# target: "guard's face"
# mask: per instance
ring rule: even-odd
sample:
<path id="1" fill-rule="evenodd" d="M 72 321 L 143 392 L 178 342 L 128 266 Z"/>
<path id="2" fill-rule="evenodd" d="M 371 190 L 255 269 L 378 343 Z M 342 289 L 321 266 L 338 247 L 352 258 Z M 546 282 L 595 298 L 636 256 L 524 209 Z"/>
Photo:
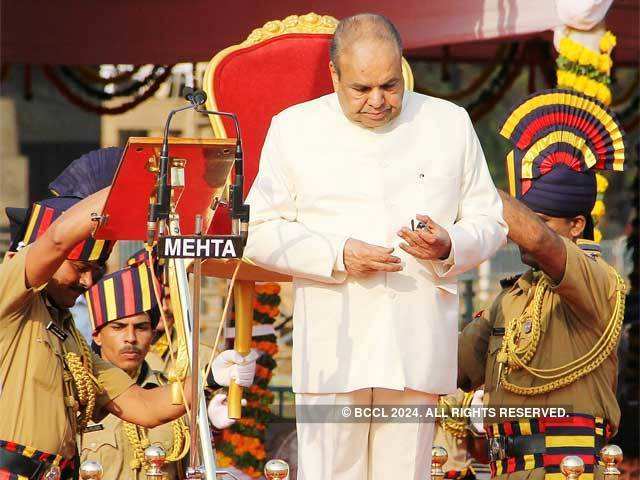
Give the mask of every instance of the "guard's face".
<path id="1" fill-rule="evenodd" d="M 388 123 L 399 115 L 401 111 L 404 88 L 401 65 L 401 54 L 393 45 L 383 41 L 354 41 L 351 45 L 345 46 L 340 54 L 338 61 L 338 70 L 331 62 L 330 69 L 334 88 L 337 94 L 343 112 L 348 119 L 364 128 L 374 128 L 382 126 Z"/>
<path id="2" fill-rule="evenodd" d="M 96 262 L 91 262 L 76 260 L 65 260 L 49 281 L 46 288 L 46 292 L 56 305 L 61 308 L 71 308 L 79 297 L 104 275 L 104 267 Z"/>
<path id="3" fill-rule="evenodd" d="M 93 337 L 97 345 L 101 347 L 101 357 L 127 372 L 134 372 L 142 364 L 150 347 L 153 331 L 149 316 L 145 312 L 124 318 L 112 321 L 100 329 Z"/>
<path id="4" fill-rule="evenodd" d="M 556 233 L 574 242 L 581 237 L 586 224 L 586 219 L 582 215 L 571 218 L 553 217 L 539 213 L 535 214 L 552 230 Z M 525 264 L 534 268 L 538 268 L 537 262 L 527 253 L 520 249 L 521 260 Z"/>

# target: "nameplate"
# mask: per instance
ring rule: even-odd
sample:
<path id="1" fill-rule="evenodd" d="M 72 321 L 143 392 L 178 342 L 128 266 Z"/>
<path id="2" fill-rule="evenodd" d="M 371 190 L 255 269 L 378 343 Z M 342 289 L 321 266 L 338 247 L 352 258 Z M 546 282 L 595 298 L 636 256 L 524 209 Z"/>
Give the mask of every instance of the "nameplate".
<path id="1" fill-rule="evenodd" d="M 244 246 L 242 240 L 239 236 L 168 236 L 161 237 L 159 241 L 158 256 L 164 258 L 204 258 L 227 259 L 241 258 Z"/>
<path id="2" fill-rule="evenodd" d="M 50 321 L 47 326 L 46 329 L 50 331 L 51 332 L 62 341 L 65 341 L 68 336 L 68 333 L 66 332 L 52 321 Z"/>
<path id="3" fill-rule="evenodd" d="M 93 424 L 95 425 L 90 425 L 85 428 L 84 433 L 88 433 L 100 431 L 104 430 L 104 426 L 101 424 Z"/>

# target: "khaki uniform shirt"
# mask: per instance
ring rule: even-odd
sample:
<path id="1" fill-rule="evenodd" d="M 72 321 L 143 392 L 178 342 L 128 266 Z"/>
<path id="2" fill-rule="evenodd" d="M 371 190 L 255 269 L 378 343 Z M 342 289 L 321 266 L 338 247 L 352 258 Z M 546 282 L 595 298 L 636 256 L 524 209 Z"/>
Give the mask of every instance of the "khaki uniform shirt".
<path id="1" fill-rule="evenodd" d="M 0 440 L 11 441 L 38 450 L 72 459 L 76 452 L 75 431 L 76 427 L 75 416 L 65 405 L 65 391 L 63 373 L 67 368 L 63 360 L 65 351 L 82 354 L 81 346 L 71 332 L 73 321 L 68 311 L 48 308 L 42 288 L 26 288 L 25 265 L 28 246 L 0 265 Z M 104 406 L 125 391 L 134 383 L 127 374 L 93 354 L 93 373 L 105 390 L 98 395 L 94 416 L 97 420 L 106 413 Z M 67 334 L 64 342 L 47 327 L 51 321 Z"/>
<path id="2" fill-rule="evenodd" d="M 534 273 L 530 270 L 501 292 L 488 312 L 471 322 L 461 333 L 459 341 L 459 372 L 458 381 L 460 388 L 470 389 L 484 383 L 486 407 L 514 406 L 567 407 L 569 412 L 605 417 L 615 431 L 620 420 L 620 410 L 615 396 L 617 380 L 617 355 L 615 350 L 598 368 L 569 385 L 545 394 L 533 396 L 520 396 L 496 387 L 498 368 L 497 356 L 502 345 L 503 337 L 497 329 L 504 329 L 506 320 L 519 317 L 533 299 L 536 283 Z M 535 354 L 529 363 L 531 367 L 547 369 L 567 364 L 588 352 L 601 337 L 614 309 L 617 284 L 615 271 L 596 253 L 583 250 L 564 238 L 567 254 L 565 274 L 560 283 L 547 291 L 543 299 L 540 340 Z M 521 386 L 536 386 L 550 381 L 534 378 L 522 369 L 509 374 L 507 380 Z M 543 478 L 544 468 L 511 474 L 511 478 Z"/>
<path id="3" fill-rule="evenodd" d="M 81 458 L 81 462 L 89 460 L 99 462 L 103 468 L 103 480 L 142 480 L 146 478 L 144 470 L 131 468 L 131 462 L 134 458 L 134 451 L 123 430 L 123 421 L 114 415 L 110 413 L 102 422 L 89 425 L 87 432 L 83 436 Z M 172 422 L 147 430 L 147 434 L 150 444 L 160 444 L 168 454 L 173 448 L 173 431 Z M 143 388 L 151 388 L 165 384 L 166 380 L 162 373 L 148 369 L 148 373 L 144 379 L 138 382 Z M 180 478 L 179 473 L 182 469 L 181 462 L 171 462 L 166 465 L 167 479 L 172 480 Z"/>

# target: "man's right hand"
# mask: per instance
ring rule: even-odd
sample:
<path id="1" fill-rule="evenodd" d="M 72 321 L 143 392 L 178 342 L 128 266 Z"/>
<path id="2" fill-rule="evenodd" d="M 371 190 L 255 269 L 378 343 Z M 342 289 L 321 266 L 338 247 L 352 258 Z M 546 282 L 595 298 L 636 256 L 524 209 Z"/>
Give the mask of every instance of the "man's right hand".
<path id="1" fill-rule="evenodd" d="M 347 273 L 355 277 L 363 277 L 378 272 L 398 272 L 402 270 L 401 259 L 391 254 L 395 249 L 370 244 L 350 237 L 346 242 L 344 247 L 343 256 L 344 263 Z"/>

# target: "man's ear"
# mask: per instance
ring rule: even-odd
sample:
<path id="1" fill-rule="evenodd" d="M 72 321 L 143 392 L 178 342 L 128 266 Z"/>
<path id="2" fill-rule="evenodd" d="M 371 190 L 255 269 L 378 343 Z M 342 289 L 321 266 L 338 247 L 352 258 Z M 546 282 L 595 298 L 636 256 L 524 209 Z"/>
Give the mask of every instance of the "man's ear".
<path id="1" fill-rule="evenodd" d="M 335 90 L 339 89 L 338 88 L 340 79 L 339 78 L 339 73 L 337 68 L 334 64 L 334 63 L 330 61 L 329 66 L 329 68 L 331 76 L 334 89 Z"/>
<path id="2" fill-rule="evenodd" d="M 582 238 L 587 222 L 585 216 L 581 215 L 578 215 L 571 220 L 571 224 L 570 233 L 573 241 Z"/>
<path id="3" fill-rule="evenodd" d="M 100 332 L 95 332 L 92 334 L 92 338 L 93 340 L 96 344 L 97 345 L 101 347 L 102 345 Z"/>

